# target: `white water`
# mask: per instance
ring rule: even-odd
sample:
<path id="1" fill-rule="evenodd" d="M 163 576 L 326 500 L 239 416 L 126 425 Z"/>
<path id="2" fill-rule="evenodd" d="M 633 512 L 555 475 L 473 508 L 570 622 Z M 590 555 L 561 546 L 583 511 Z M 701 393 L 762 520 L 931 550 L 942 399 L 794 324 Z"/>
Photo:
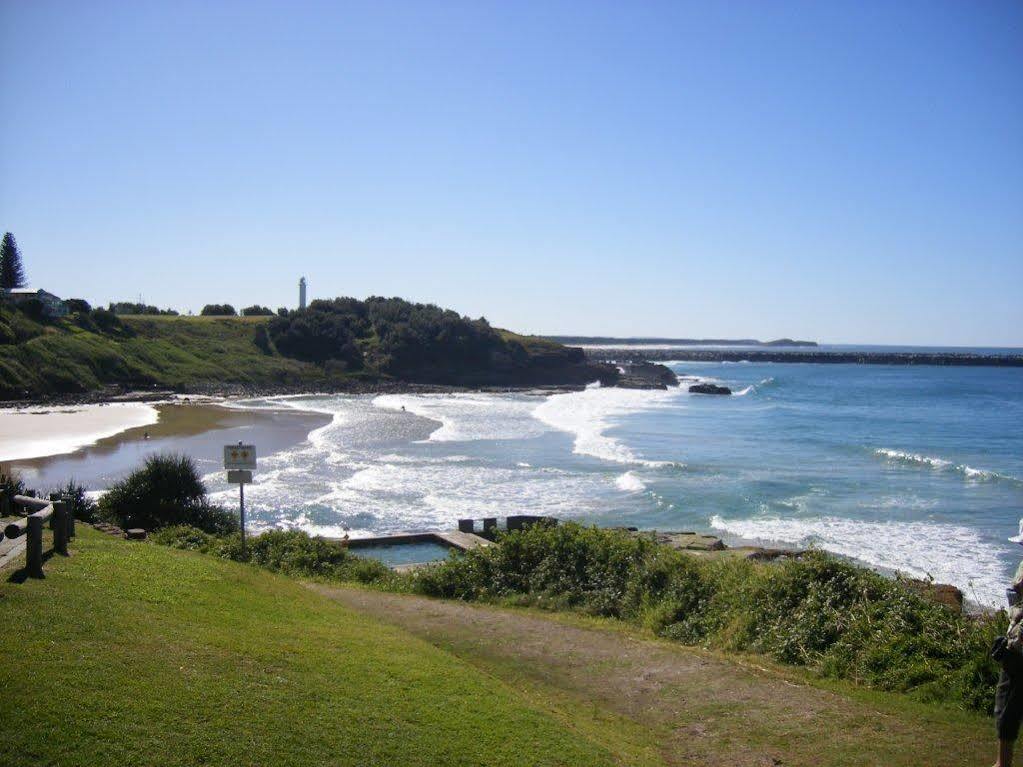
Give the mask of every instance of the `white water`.
<path id="1" fill-rule="evenodd" d="M 1000 604 L 1004 597 L 998 586 L 1003 569 L 997 553 L 973 530 L 965 526 L 928 522 L 872 522 L 827 516 L 809 519 L 729 519 L 715 514 L 710 520 L 713 528 L 753 542 L 780 542 L 805 547 L 813 546 L 856 559 L 872 566 L 900 572 L 916 578 L 933 578 L 936 582 L 957 584 L 971 600 L 988 605 Z"/>

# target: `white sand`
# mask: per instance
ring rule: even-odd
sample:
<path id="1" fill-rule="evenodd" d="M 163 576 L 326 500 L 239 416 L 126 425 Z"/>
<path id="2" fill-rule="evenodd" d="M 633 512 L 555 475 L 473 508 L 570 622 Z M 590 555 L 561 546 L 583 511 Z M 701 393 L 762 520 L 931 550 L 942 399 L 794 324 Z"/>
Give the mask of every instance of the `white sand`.
<path id="1" fill-rule="evenodd" d="M 158 421 L 158 412 L 152 405 L 140 403 L 117 403 L 113 404 L 50 408 L 33 408 L 0 410 L 0 461 L 12 461 L 66 454 L 129 429 L 154 424 Z"/>

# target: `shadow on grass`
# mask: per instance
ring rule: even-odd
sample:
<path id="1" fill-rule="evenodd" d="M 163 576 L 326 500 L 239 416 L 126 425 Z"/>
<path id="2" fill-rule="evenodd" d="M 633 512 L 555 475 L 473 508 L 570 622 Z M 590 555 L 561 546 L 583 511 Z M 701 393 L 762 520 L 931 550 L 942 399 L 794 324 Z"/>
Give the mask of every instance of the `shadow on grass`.
<path id="1" fill-rule="evenodd" d="M 30 579 L 35 580 L 41 580 L 46 578 L 45 569 L 42 575 L 38 577 L 29 575 L 27 568 L 24 566 L 12 572 L 7 581 L 11 583 L 20 584 L 25 582 Z M 42 560 L 43 567 L 53 557 L 58 553 L 52 548 L 43 553 Z M 70 555 L 60 555 L 66 557 Z"/>

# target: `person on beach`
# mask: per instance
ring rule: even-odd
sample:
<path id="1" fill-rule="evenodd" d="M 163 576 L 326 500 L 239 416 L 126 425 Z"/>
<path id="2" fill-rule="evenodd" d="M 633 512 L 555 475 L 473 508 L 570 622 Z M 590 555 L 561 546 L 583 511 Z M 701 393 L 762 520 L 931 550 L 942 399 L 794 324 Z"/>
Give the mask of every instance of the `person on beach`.
<path id="1" fill-rule="evenodd" d="M 1002 665 L 996 691 L 994 712 L 999 743 L 998 754 L 994 767 L 1011 767 L 1014 747 L 1023 719 L 1023 562 L 1021 562 L 1011 585 L 1006 592 L 1009 605 L 1009 626 L 1005 635 L 997 639 L 992 650 L 992 657 Z M 1023 545 L 1023 519 L 1021 519 L 1018 535 L 1008 538 L 1013 542 Z"/>

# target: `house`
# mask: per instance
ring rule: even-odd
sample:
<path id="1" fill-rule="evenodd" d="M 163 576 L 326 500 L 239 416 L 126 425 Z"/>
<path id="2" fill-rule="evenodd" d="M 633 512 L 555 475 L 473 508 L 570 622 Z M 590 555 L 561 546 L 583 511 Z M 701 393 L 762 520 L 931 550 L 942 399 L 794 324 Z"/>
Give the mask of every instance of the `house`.
<path id="1" fill-rule="evenodd" d="M 3 291 L 3 296 L 6 301 L 16 304 L 22 304 L 30 300 L 35 299 L 41 303 L 45 314 L 51 317 L 62 317 L 67 315 L 69 311 L 65 302 L 57 296 L 42 289 L 17 288 Z"/>

